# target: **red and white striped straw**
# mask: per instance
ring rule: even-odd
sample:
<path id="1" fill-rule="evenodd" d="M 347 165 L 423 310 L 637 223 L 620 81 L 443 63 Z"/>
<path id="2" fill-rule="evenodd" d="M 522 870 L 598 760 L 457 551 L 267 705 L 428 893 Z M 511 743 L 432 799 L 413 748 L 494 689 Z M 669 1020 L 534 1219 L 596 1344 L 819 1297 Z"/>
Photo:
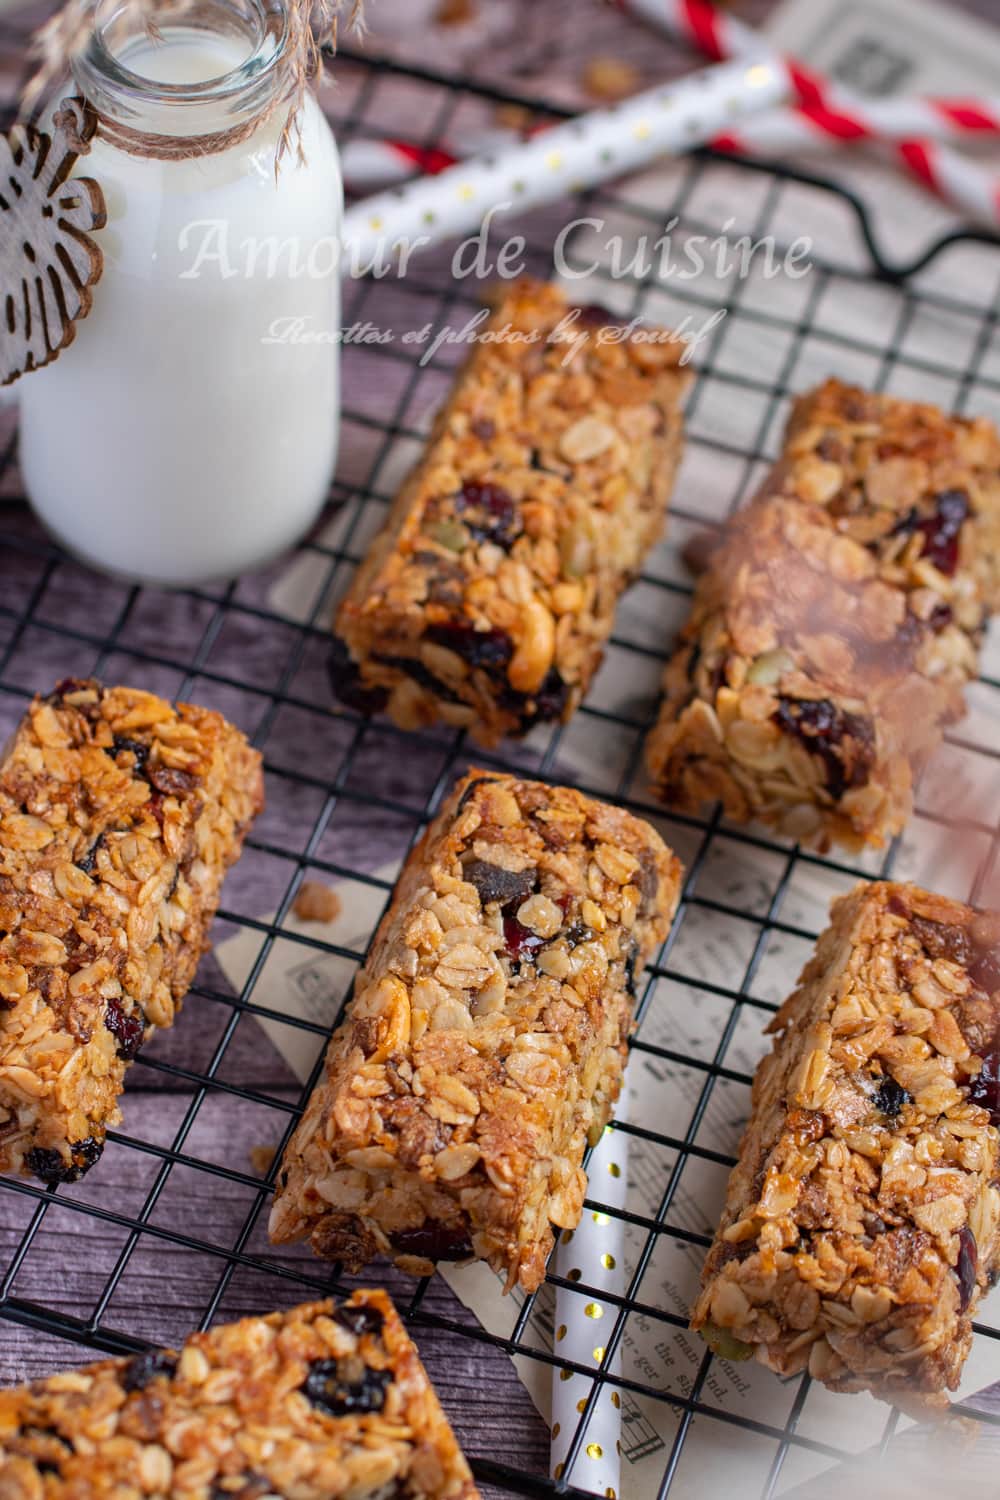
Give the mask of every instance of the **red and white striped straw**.
<path id="1" fill-rule="evenodd" d="M 344 218 L 345 271 L 382 260 L 394 246 L 421 247 L 489 224 L 494 215 L 558 200 L 563 195 L 627 174 L 666 154 L 677 154 L 716 137 L 721 130 L 738 129 L 747 118 L 784 103 L 790 94 L 786 70 L 779 61 L 733 60 L 641 93 L 611 108 L 594 110 L 472 157 L 392 186 L 351 206 Z M 384 169 L 404 171 L 409 149 L 398 144 L 376 143 Z M 366 158 L 370 169 L 374 154 L 369 150 Z"/>
<path id="2" fill-rule="evenodd" d="M 944 145 L 943 138 L 990 134 L 1000 129 L 1000 109 L 991 100 L 911 98 L 872 101 L 859 99 L 789 60 L 784 68 L 798 106 L 744 118 L 738 130 L 728 130 L 707 143 L 719 150 L 754 157 L 770 157 L 863 141 L 883 145 L 891 158 L 931 190 L 978 219 L 994 224 L 1000 221 L 1000 184 L 993 174 Z M 514 131 L 497 129 L 464 141 L 452 151 L 420 148 L 400 140 L 349 141 L 342 152 L 345 181 L 353 191 L 368 192 L 402 184 L 419 175 L 434 175 L 480 151 L 506 148 L 526 137 Z M 731 52 L 742 58 L 769 56 L 763 39 L 745 25 L 700 0 L 612 0 L 619 8 L 656 23 L 717 59 Z"/>
<path id="3" fill-rule="evenodd" d="M 420 175 L 436 175 L 462 158 L 459 154 L 451 155 L 442 149 L 427 150 L 400 140 L 355 139 L 344 143 L 340 150 L 341 166 L 345 185 L 351 192 L 368 192 L 402 183 Z"/>
<path id="4" fill-rule="evenodd" d="M 1000 181 L 980 165 L 937 142 L 926 140 L 904 140 L 896 142 L 880 142 L 877 137 L 865 136 L 866 142 L 876 144 L 893 160 L 900 162 L 930 190 L 980 220 L 995 224 L 1000 220 Z M 748 157 L 787 156 L 831 146 L 829 134 L 816 125 L 803 111 L 796 109 L 779 109 L 717 137 L 710 143 L 715 149 Z"/>
<path id="5" fill-rule="evenodd" d="M 462 150 L 425 150 L 403 141 L 358 139 L 345 143 L 341 155 L 345 184 L 351 192 L 362 193 L 391 188 L 421 175 L 435 175 L 478 151 L 515 144 L 524 137 L 513 131 L 494 131 L 483 137 L 465 138 Z M 998 213 L 996 185 L 990 175 L 954 152 L 943 152 L 931 142 L 900 142 L 897 149 L 911 172 L 928 186 L 984 221 L 994 222 Z M 720 151 L 751 157 L 789 156 L 804 150 L 829 149 L 831 138 L 798 110 L 774 109 L 710 139 L 707 144 Z"/>
<path id="6" fill-rule="evenodd" d="M 922 99 L 862 100 L 791 59 L 780 59 L 757 32 L 703 0 L 611 0 L 619 8 L 697 46 L 714 61 L 762 65 L 794 107 L 747 110 L 721 133 L 697 138 L 719 149 L 751 156 L 785 155 L 820 146 L 857 141 L 876 142 L 921 183 L 975 218 L 996 225 L 1000 220 L 1000 179 L 933 136 L 984 135 L 1000 131 L 1000 111 L 992 101 L 968 99 Z M 418 148 L 402 140 L 349 142 L 343 152 L 345 182 L 355 191 L 391 190 L 419 177 L 428 178 L 423 221 L 435 224 L 435 237 L 443 231 L 439 211 L 444 199 L 430 183 L 484 150 L 500 151 L 505 171 L 531 141 L 514 131 L 494 130 L 451 150 Z M 592 129 L 597 123 L 608 146 L 620 136 L 624 123 L 606 111 L 578 117 Z M 401 221 L 403 209 L 412 214 L 417 206 L 407 200 L 405 204 L 378 203 L 369 219 Z M 589 183 L 610 174 L 606 167 L 595 173 L 590 162 L 579 180 Z M 652 91 L 621 107 L 627 111 L 653 97 Z M 362 224 L 363 203 L 350 212 L 352 223 Z M 558 126 L 529 133 L 534 136 L 565 131 Z M 618 171 L 626 170 L 626 161 L 617 158 Z M 484 159 L 477 177 L 488 167 Z"/>
<path id="7" fill-rule="evenodd" d="M 977 218 L 1000 223 L 1000 183 L 995 176 L 943 144 L 945 140 L 1000 132 L 1000 106 L 993 100 L 925 98 L 864 100 L 791 59 L 783 59 L 797 101 L 795 110 L 761 118 L 752 129 L 729 134 L 716 145 L 751 155 L 777 154 L 828 142 L 875 141 L 885 143 L 894 160 L 933 191 Z M 716 61 L 729 58 L 774 60 L 765 38 L 734 17 L 719 12 L 706 0 L 611 0 L 619 9 L 690 43 Z"/>
<path id="8" fill-rule="evenodd" d="M 796 89 L 796 103 L 837 138 L 850 140 L 868 137 L 899 139 L 916 136 L 942 140 L 959 140 L 973 136 L 1000 134 L 1000 98 L 900 96 L 886 99 L 865 99 L 789 58 L 788 68 Z M 767 39 L 736 18 L 716 10 L 710 0 L 611 0 L 617 9 L 640 18 L 693 45 L 713 60 L 762 54 L 768 51 Z"/>

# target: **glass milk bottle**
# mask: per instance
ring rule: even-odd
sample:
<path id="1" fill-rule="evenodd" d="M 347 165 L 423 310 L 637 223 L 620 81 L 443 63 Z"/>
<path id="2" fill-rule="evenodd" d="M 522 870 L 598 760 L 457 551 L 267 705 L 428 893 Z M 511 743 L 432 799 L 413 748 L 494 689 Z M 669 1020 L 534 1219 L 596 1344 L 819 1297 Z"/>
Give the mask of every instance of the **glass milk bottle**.
<path id="1" fill-rule="evenodd" d="M 326 497 L 335 462 L 338 432 L 340 287 L 336 256 L 342 216 L 342 189 L 335 140 L 314 98 L 307 92 L 300 117 L 301 155 L 293 136 L 276 172 L 276 154 L 287 117 L 293 66 L 286 15 L 279 0 L 194 0 L 153 39 L 127 7 L 98 5 L 92 37 L 74 66 L 77 88 L 98 114 L 97 135 L 74 171 L 99 181 L 106 199 L 107 227 L 95 235 L 105 258 L 89 315 L 55 362 L 21 380 L 21 463 L 30 501 L 55 538 L 84 561 L 127 578 L 177 586 L 232 576 L 273 559 L 311 527 Z"/>

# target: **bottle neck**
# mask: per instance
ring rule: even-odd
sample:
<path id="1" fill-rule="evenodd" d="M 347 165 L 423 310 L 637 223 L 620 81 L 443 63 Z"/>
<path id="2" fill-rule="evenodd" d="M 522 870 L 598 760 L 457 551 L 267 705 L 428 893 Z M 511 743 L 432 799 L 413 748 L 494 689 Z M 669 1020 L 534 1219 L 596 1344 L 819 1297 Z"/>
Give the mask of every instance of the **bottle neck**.
<path id="1" fill-rule="evenodd" d="M 295 74 L 289 59 L 288 17 L 282 0 L 191 0 L 158 21 L 153 35 L 139 7 L 125 0 L 98 0 L 91 37 L 72 65 L 77 87 L 96 113 L 99 135 L 132 154 L 171 159 L 210 153 L 247 139 L 291 93 Z"/>

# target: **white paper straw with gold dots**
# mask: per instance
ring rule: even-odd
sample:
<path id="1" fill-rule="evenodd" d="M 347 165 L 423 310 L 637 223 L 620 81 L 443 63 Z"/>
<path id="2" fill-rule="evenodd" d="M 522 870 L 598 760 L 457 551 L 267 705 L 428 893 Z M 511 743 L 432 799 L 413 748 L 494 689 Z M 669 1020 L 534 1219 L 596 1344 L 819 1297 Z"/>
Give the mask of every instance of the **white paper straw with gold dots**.
<path id="1" fill-rule="evenodd" d="M 342 269 L 346 272 L 390 263 L 393 247 L 401 243 L 417 248 L 477 229 L 493 213 L 525 210 L 640 168 L 662 154 L 681 152 L 704 142 L 749 116 L 785 101 L 790 96 L 789 74 L 779 59 L 735 61 L 713 65 L 667 85 L 655 87 L 617 105 L 589 112 L 529 139 L 462 162 L 442 172 L 361 200 L 348 210 L 344 217 Z"/>
<path id="2" fill-rule="evenodd" d="M 561 1286 L 556 1289 L 555 1352 L 558 1357 L 595 1370 L 605 1358 L 606 1341 L 614 1327 L 621 1305 L 605 1300 L 601 1293 L 624 1294 L 624 1222 L 610 1213 L 586 1209 L 576 1230 L 562 1232 L 556 1256 L 555 1273 L 588 1289 L 582 1294 Z M 572 1467 L 567 1471 L 568 1452 L 595 1384 L 591 1377 L 556 1367 L 553 1371 L 551 1470 L 553 1476 L 613 1500 L 620 1495 L 621 1398 L 618 1388 L 606 1382 L 600 1386 Z M 624 1208 L 627 1190 L 627 1134 L 607 1127 L 591 1156 L 588 1169 L 588 1199 L 611 1209 Z M 628 1097 L 623 1093 L 615 1112 L 618 1119 L 624 1119 Z M 612 1373 L 621 1366 L 617 1353 L 607 1367 Z"/>

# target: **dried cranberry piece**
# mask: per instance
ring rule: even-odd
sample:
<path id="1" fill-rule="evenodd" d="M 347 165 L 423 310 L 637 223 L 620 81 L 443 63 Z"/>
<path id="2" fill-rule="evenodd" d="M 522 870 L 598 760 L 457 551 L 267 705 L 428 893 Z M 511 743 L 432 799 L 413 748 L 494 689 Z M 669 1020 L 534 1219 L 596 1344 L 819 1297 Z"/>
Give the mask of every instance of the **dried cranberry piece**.
<path id="1" fill-rule="evenodd" d="M 933 517 L 921 522 L 919 527 L 925 538 L 923 552 L 933 563 L 938 570 L 947 576 L 953 575 L 957 566 L 961 529 L 970 512 L 969 498 L 965 492 L 960 490 L 946 490 L 936 496 L 936 509 Z"/>
<path id="2" fill-rule="evenodd" d="M 122 1388 L 127 1392 L 142 1391 L 155 1378 L 162 1376 L 169 1379 L 175 1375 L 178 1363 L 177 1355 L 160 1349 L 134 1356 L 123 1369 L 121 1377 Z"/>
<path id="3" fill-rule="evenodd" d="M 140 1008 L 136 1008 L 132 1013 L 126 1013 L 117 999 L 110 999 L 106 1002 L 105 1015 L 105 1025 L 115 1038 L 117 1043 L 117 1054 L 120 1058 L 131 1061 L 137 1054 L 143 1042 L 145 1033 L 145 1019 Z"/>
<path id="4" fill-rule="evenodd" d="M 334 636 L 327 664 L 329 678 L 334 695 L 345 706 L 366 717 L 381 713 L 384 709 L 390 695 L 384 687 L 368 687 L 363 684 L 358 666 L 352 659 L 345 643 Z"/>
<path id="5" fill-rule="evenodd" d="M 969 967 L 970 977 L 977 986 L 989 995 L 1000 989 L 1000 950 L 991 952 L 982 952 L 976 955 Z"/>
<path id="6" fill-rule="evenodd" d="M 505 631 L 495 628 L 478 631 L 470 622 L 453 621 L 429 626 L 425 633 L 425 638 L 452 651 L 470 666 L 480 668 L 491 674 L 503 674 L 513 655 L 513 643 Z"/>
<path id="7" fill-rule="evenodd" d="M 455 499 L 455 508 L 475 540 L 487 540 L 508 551 L 513 544 L 518 527 L 518 508 L 513 498 L 502 486 L 487 482 L 466 481 Z"/>
<path id="8" fill-rule="evenodd" d="M 532 960 L 535 953 L 545 945 L 546 940 L 531 931 L 520 923 L 514 915 L 506 914 L 503 921 L 504 937 L 508 956 L 515 961 Z"/>
<path id="9" fill-rule="evenodd" d="M 81 1175 L 92 1167 L 100 1158 L 104 1149 L 104 1142 L 103 1138 L 99 1140 L 90 1136 L 81 1141 L 70 1144 L 70 1151 L 75 1165 Z"/>
<path id="10" fill-rule="evenodd" d="M 196 778 L 190 773 L 180 769 L 160 765 L 146 770 L 146 778 L 155 789 L 163 795 L 180 797 L 190 794 L 196 787 Z"/>
<path id="11" fill-rule="evenodd" d="M 970 512 L 969 498 L 965 490 L 943 490 L 934 496 L 934 510 L 930 516 L 921 518 L 914 507 L 894 526 L 892 534 L 910 534 L 918 530 L 923 536 L 922 554 L 945 576 L 953 575 L 957 566 L 961 529 Z"/>
<path id="12" fill-rule="evenodd" d="M 472 860 L 463 867 L 463 878 L 474 885 L 484 906 L 496 902 L 502 905 L 519 904 L 533 891 L 536 881 L 536 871 L 513 872 L 483 860 Z"/>
<path id="13" fill-rule="evenodd" d="M 302 1387 L 303 1392 L 314 1405 L 334 1416 L 342 1416 L 352 1413 L 381 1412 L 385 1404 L 387 1390 L 392 1381 L 392 1372 L 388 1370 L 375 1370 L 361 1364 L 359 1360 L 350 1357 L 342 1360 L 326 1359 L 313 1361 Z"/>
<path id="14" fill-rule="evenodd" d="M 773 717 L 784 731 L 797 737 L 807 750 L 821 758 L 825 766 L 827 787 L 834 800 L 839 799 L 846 789 L 864 784 L 874 756 L 875 731 L 872 721 L 868 718 L 842 710 L 830 700 L 798 700 L 782 697 Z"/>
<path id="15" fill-rule="evenodd" d="M 507 687 L 500 697 L 500 706 L 520 717 L 519 732 L 526 732 L 539 723 L 556 721 L 562 717 L 571 690 L 554 666 L 549 671 L 539 688 L 534 694 L 527 694 Z"/>
<path id="16" fill-rule="evenodd" d="M 929 955 L 936 959 L 943 958 L 954 962 L 964 967 L 968 967 L 972 954 L 972 947 L 967 929 L 963 926 L 943 923 L 913 915 L 911 922 L 911 929 Z"/>
<path id="17" fill-rule="evenodd" d="M 547 721 L 557 719 L 562 715 L 569 693 L 569 689 L 556 668 L 551 668 L 535 695 L 535 718 L 540 721 Z"/>
<path id="18" fill-rule="evenodd" d="M 798 701 L 782 698 L 778 712 L 783 727 L 802 738 L 808 733 L 819 739 L 833 739 L 840 713 L 830 700 Z"/>
<path id="19" fill-rule="evenodd" d="M 463 1224 L 452 1226 L 426 1221 L 421 1227 L 413 1229 L 399 1231 L 390 1236 L 395 1253 L 416 1256 L 434 1261 L 458 1261 L 471 1258 L 473 1250 L 467 1227 Z"/>
<path id="20" fill-rule="evenodd" d="M 26 1153 L 24 1161 L 30 1172 L 48 1185 L 72 1183 L 78 1180 L 99 1160 L 104 1148 L 104 1142 L 88 1136 L 84 1140 L 69 1144 L 70 1158 L 68 1162 L 58 1150 L 36 1147 Z"/>
<path id="21" fill-rule="evenodd" d="M 983 1055 L 981 1071 L 969 1082 L 968 1097 L 969 1102 L 987 1110 L 992 1124 L 1000 1127 L 1000 1035 L 994 1039 L 991 1049 Z"/>
<path id="22" fill-rule="evenodd" d="M 909 909 L 905 903 L 895 891 L 890 896 L 887 902 L 887 909 L 893 914 L 909 920 L 911 914 Z"/>
<path id="23" fill-rule="evenodd" d="M 904 1105 L 913 1102 L 912 1095 L 892 1077 L 888 1075 L 882 1079 L 874 1096 L 874 1102 L 878 1110 L 885 1115 L 893 1118 L 898 1116 Z"/>
<path id="24" fill-rule="evenodd" d="M 960 1297 L 960 1312 L 964 1313 L 968 1308 L 976 1289 L 977 1281 L 978 1251 L 976 1240 L 969 1226 L 964 1226 L 959 1232 L 959 1252 L 955 1272 L 959 1287 Z"/>
<path id="25" fill-rule="evenodd" d="M 516 505 L 513 498 L 506 489 L 499 485 L 487 482 L 465 482 L 460 495 L 460 507 L 465 508 L 484 509 L 493 518 L 506 524 L 510 523 L 516 513 Z"/>
<path id="26" fill-rule="evenodd" d="M 112 758 L 116 758 L 120 753 L 127 752 L 132 754 L 136 760 L 134 770 L 136 775 L 141 775 L 150 751 L 149 745 L 127 737 L 115 736 L 110 752 Z"/>
<path id="27" fill-rule="evenodd" d="M 494 421 L 487 417 L 476 417 L 470 423 L 470 431 L 483 442 L 491 442 L 496 434 L 496 426 Z"/>
<path id="28" fill-rule="evenodd" d="M 377 1308 L 366 1306 L 352 1306 L 343 1305 L 336 1307 L 332 1315 L 335 1322 L 358 1338 L 366 1334 L 379 1335 L 384 1327 L 384 1316 Z"/>
<path id="29" fill-rule="evenodd" d="M 578 305 L 573 309 L 577 314 L 576 322 L 580 325 L 586 327 L 622 327 L 626 320 L 613 312 L 605 306 L 596 302 L 584 304 Z"/>

